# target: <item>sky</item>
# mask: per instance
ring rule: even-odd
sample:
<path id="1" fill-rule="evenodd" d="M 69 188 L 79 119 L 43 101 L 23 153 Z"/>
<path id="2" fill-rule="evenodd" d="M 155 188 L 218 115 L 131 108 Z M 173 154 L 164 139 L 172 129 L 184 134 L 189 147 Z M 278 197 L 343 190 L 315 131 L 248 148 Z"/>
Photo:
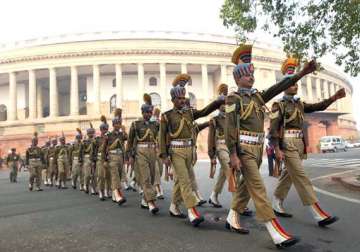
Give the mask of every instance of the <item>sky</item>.
<path id="1" fill-rule="evenodd" d="M 227 35 L 234 35 L 233 31 L 225 28 L 219 16 L 221 6 L 224 0 L 120 0 L 1 0 L 0 29 L 0 43 L 4 43 L 33 38 L 56 35 L 67 33 L 107 31 L 127 31 L 131 30 L 142 31 L 152 30 L 155 31 L 181 31 L 209 33 Z M 352 78 L 348 76 L 354 88 L 354 97 L 360 97 L 360 76 L 356 78 Z M 359 130 L 360 128 L 360 99 L 353 99 L 354 105 L 354 115 L 357 120 Z M 256 38 L 260 40 L 263 39 L 262 33 L 257 33 Z M 340 71 L 343 69 L 338 67 Z"/>

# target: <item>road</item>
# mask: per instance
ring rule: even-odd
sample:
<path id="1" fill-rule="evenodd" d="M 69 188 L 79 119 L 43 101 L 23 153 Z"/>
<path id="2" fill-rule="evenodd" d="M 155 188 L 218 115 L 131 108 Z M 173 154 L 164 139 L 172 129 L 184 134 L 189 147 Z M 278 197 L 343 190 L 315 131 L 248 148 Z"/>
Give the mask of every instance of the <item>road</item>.
<path id="1" fill-rule="evenodd" d="M 164 183 L 166 199 L 158 202 L 161 208 L 159 216 L 150 216 L 148 212 L 139 208 L 139 195 L 135 192 L 125 192 L 128 199 L 126 206 L 120 207 L 109 201 L 101 202 L 94 196 L 88 196 L 81 192 L 70 189 L 61 191 L 54 188 L 47 188 L 42 192 L 27 192 L 28 173 L 20 173 L 19 183 L 9 184 L 7 171 L 1 171 L 0 176 L 0 252 L 29 251 L 183 251 L 277 251 L 263 225 L 257 222 L 254 217 L 241 217 L 242 224 L 251 230 L 250 235 L 245 236 L 229 232 L 223 228 L 230 203 L 231 194 L 225 191 L 220 198 L 224 208 L 215 210 L 209 206 L 199 208 L 206 218 L 206 222 L 198 228 L 194 228 L 184 220 L 169 218 L 168 211 L 171 183 Z M 334 173 L 341 173 L 360 168 L 360 149 L 356 149 L 343 153 L 311 155 L 304 164 L 307 172 L 318 189 L 341 196 L 335 197 L 322 193 L 318 193 L 319 200 L 325 209 L 340 217 L 340 221 L 329 228 L 319 228 L 314 222 L 309 212 L 302 205 L 293 187 L 284 206 L 295 216 L 291 219 L 281 219 L 281 222 L 289 232 L 300 237 L 302 242 L 288 250 L 295 251 L 319 252 L 360 251 L 359 227 L 360 219 L 360 193 L 347 190 L 331 182 L 328 176 Z M 211 192 L 213 181 L 208 179 L 209 163 L 201 160 L 195 167 L 201 191 L 204 196 L 208 196 Z M 266 175 L 266 164 L 261 168 L 270 198 L 277 180 Z M 254 209 L 251 202 L 249 208 Z M 355 202 L 348 201 L 353 198 Z"/>

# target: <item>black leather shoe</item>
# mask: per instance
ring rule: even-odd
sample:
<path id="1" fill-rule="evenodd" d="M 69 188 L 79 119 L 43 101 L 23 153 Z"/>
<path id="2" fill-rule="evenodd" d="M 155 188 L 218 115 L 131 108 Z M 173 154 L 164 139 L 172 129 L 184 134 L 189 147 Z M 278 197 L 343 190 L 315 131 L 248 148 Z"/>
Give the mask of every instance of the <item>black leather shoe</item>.
<path id="1" fill-rule="evenodd" d="M 241 213 L 239 214 L 242 216 L 250 217 L 253 216 L 253 211 L 247 208 Z"/>
<path id="2" fill-rule="evenodd" d="M 218 204 L 214 202 L 210 199 L 209 199 L 208 203 L 210 204 L 215 208 L 222 208 L 222 205 L 220 204 Z"/>
<path id="3" fill-rule="evenodd" d="M 158 197 L 157 195 L 157 199 L 163 200 L 164 199 L 165 199 L 163 195 L 159 195 Z"/>
<path id="4" fill-rule="evenodd" d="M 105 201 L 105 198 L 103 197 L 99 197 L 100 202 L 101 201 Z"/>
<path id="5" fill-rule="evenodd" d="M 173 214 L 170 210 L 169 213 L 171 217 L 183 219 L 187 218 L 188 217 L 184 214 L 182 213 L 175 215 L 177 214 Z"/>
<path id="6" fill-rule="evenodd" d="M 120 207 L 122 205 L 127 201 L 126 198 L 122 198 L 121 200 L 117 202 Z"/>
<path id="7" fill-rule="evenodd" d="M 141 204 L 140 207 L 143 209 L 149 209 L 149 206 Z"/>
<path id="8" fill-rule="evenodd" d="M 37 188 L 36 191 L 43 191 L 43 189 L 39 188 Z"/>
<path id="9" fill-rule="evenodd" d="M 30 188 L 29 186 L 29 191 L 32 191 L 33 189 L 32 185 Z"/>
<path id="10" fill-rule="evenodd" d="M 203 216 L 199 216 L 201 217 L 195 218 L 192 222 L 191 220 L 191 224 L 195 227 L 197 227 L 205 220 Z"/>
<path id="11" fill-rule="evenodd" d="M 242 228 L 239 229 L 235 228 L 232 226 L 226 221 L 225 228 L 231 231 L 241 234 L 249 234 L 250 231 L 248 229 Z"/>
<path id="12" fill-rule="evenodd" d="M 321 227 L 325 227 L 339 220 L 340 219 L 336 216 L 331 216 L 323 220 L 318 222 L 318 225 Z"/>
<path id="13" fill-rule="evenodd" d="M 206 203 L 208 202 L 205 200 L 200 200 L 197 204 L 197 206 L 201 206 L 205 204 Z"/>
<path id="14" fill-rule="evenodd" d="M 159 208 L 158 207 L 156 207 L 154 208 L 150 211 L 153 215 L 155 215 L 159 212 Z"/>
<path id="15" fill-rule="evenodd" d="M 76 186 L 72 186 L 73 189 L 76 190 Z"/>
<path id="16" fill-rule="evenodd" d="M 292 214 L 286 213 L 282 213 L 277 211 L 273 209 L 274 212 L 276 216 L 281 217 L 287 218 L 291 218 L 294 216 Z"/>
<path id="17" fill-rule="evenodd" d="M 294 245 L 300 241 L 300 239 L 295 237 L 293 237 L 279 244 L 276 244 L 276 247 L 280 249 L 283 248 L 285 248 L 290 247 Z"/>

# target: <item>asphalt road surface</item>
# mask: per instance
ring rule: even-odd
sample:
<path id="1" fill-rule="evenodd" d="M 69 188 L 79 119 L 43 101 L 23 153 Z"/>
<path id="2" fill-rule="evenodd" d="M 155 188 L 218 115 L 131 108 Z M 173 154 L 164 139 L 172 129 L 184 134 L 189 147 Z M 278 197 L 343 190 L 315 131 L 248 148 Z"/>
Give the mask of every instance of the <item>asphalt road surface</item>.
<path id="1" fill-rule="evenodd" d="M 224 208 L 216 210 L 207 205 L 198 209 L 205 215 L 206 222 L 198 228 L 193 228 L 187 221 L 168 217 L 171 183 L 164 183 L 165 195 L 166 199 L 157 202 L 161 209 L 158 216 L 151 216 L 146 210 L 140 209 L 139 196 L 137 192 L 125 192 L 129 202 L 120 208 L 109 200 L 102 202 L 95 196 L 89 196 L 73 189 L 61 190 L 45 187 L 43 192 L 28 192 L 27 187 L 28 173 L 20 172 L 19 183 L 10 184 L 7 171 L 0 171 L 0 252 L 55 251 L 169 251 L 277 251 L 264 226 L 256 221 L 254 217 L 241 217 L 242 224 L 250 229 L 250 235 L 241 235 L 229 232 L 224 228 L 225 220 L 230 203 L 231 196 L 225 189 L 220 198 Z M 300 237 L 302 242 L 287 250 L 294 251 L 318 252 L 360 251 L 360 237 L 359 233 L 360 217 L 360 193 L 350 191 L 329 181 L 331 174 L 337 174 L 360 169 L 360 149 L 355 149 L 344 153 L 335 153 L 312 155 L 305 163 L 306 170 L 315 185 L 321 205 L 328 211 L 340 217 L 340 221 L 327 228 L 319 228 L 313 220 L 310 213 L 301 203 L 293 187 L 284 206 L 295 216 L 290 219 L 279 219 L 289 232 Z M 214 181 L 209 179 L 209 163 L 201 160 L 195 168 L 202 195 L 208 199 Z M 261 169 L 270 198 L 277 179 L 267 177 L 266 158 Z M 253 203 L 249 207 L 254 210 Z"/>

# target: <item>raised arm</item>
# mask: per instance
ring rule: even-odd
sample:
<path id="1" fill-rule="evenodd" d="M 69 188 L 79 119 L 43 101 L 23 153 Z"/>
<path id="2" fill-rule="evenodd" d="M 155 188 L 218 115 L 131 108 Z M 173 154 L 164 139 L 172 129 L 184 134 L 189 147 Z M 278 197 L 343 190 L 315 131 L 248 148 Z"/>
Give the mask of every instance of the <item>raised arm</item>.
<path id="1" fill-rule="evenodd" d="M 159 141 L 160 157 L 163 158 L 167 158 L 169 153 L 168 152 L 168 148 L 166 139 L 167 137 L 167 123 L 166 115 L 163 114 L 161 117 L 159 135 Z"/>
<path id="2" fill-rule="evenodd" d="M 215 135 L 216 130 L 215 127 L 215 123 L 214 119 L 211 119 L 209 123 L 208 140 L 208 154 L 210 159 L 214 159 L 216 154 L 216 150 Z"/>
<path id="3" fill-rule="evenodd" d="M 222 99 L 217 99 L 212 102 L 204 108 L 200 110 L 194 109 L 193 110 L 194 120 L 198 119 L 198 118 L 207 116 L 208 115 L 219 108 L 220 106 L 224 104 L 225 101 Z"/>
<path id="4" fill-rule="evenodd" d="M 305 64 L 304 68 L 299 72 L 291 77 L 287 77 L 282 80 L 269 88 L 261 92 L 262 97 L 265 103 L 269 101 L 274 97 L 293 85 L 299 80 L 306 75 L 315 71 L 316 69 L 316 62 L 317 61 L 313 60 L 306 64 Z"/>
<path id="5" fill-rule="evenodd" d="M 304 103 L 304 112 L 307 113 L 311 113 L 317 111 L 322 111 L 328 108 L 331 104 L 337 100 L 342 98 L 346 96 L 345 89 L 343 88 L 339 90 L 334 94 L 334 95 L 329 98 L 317 103 L 310 104 Z"/>

